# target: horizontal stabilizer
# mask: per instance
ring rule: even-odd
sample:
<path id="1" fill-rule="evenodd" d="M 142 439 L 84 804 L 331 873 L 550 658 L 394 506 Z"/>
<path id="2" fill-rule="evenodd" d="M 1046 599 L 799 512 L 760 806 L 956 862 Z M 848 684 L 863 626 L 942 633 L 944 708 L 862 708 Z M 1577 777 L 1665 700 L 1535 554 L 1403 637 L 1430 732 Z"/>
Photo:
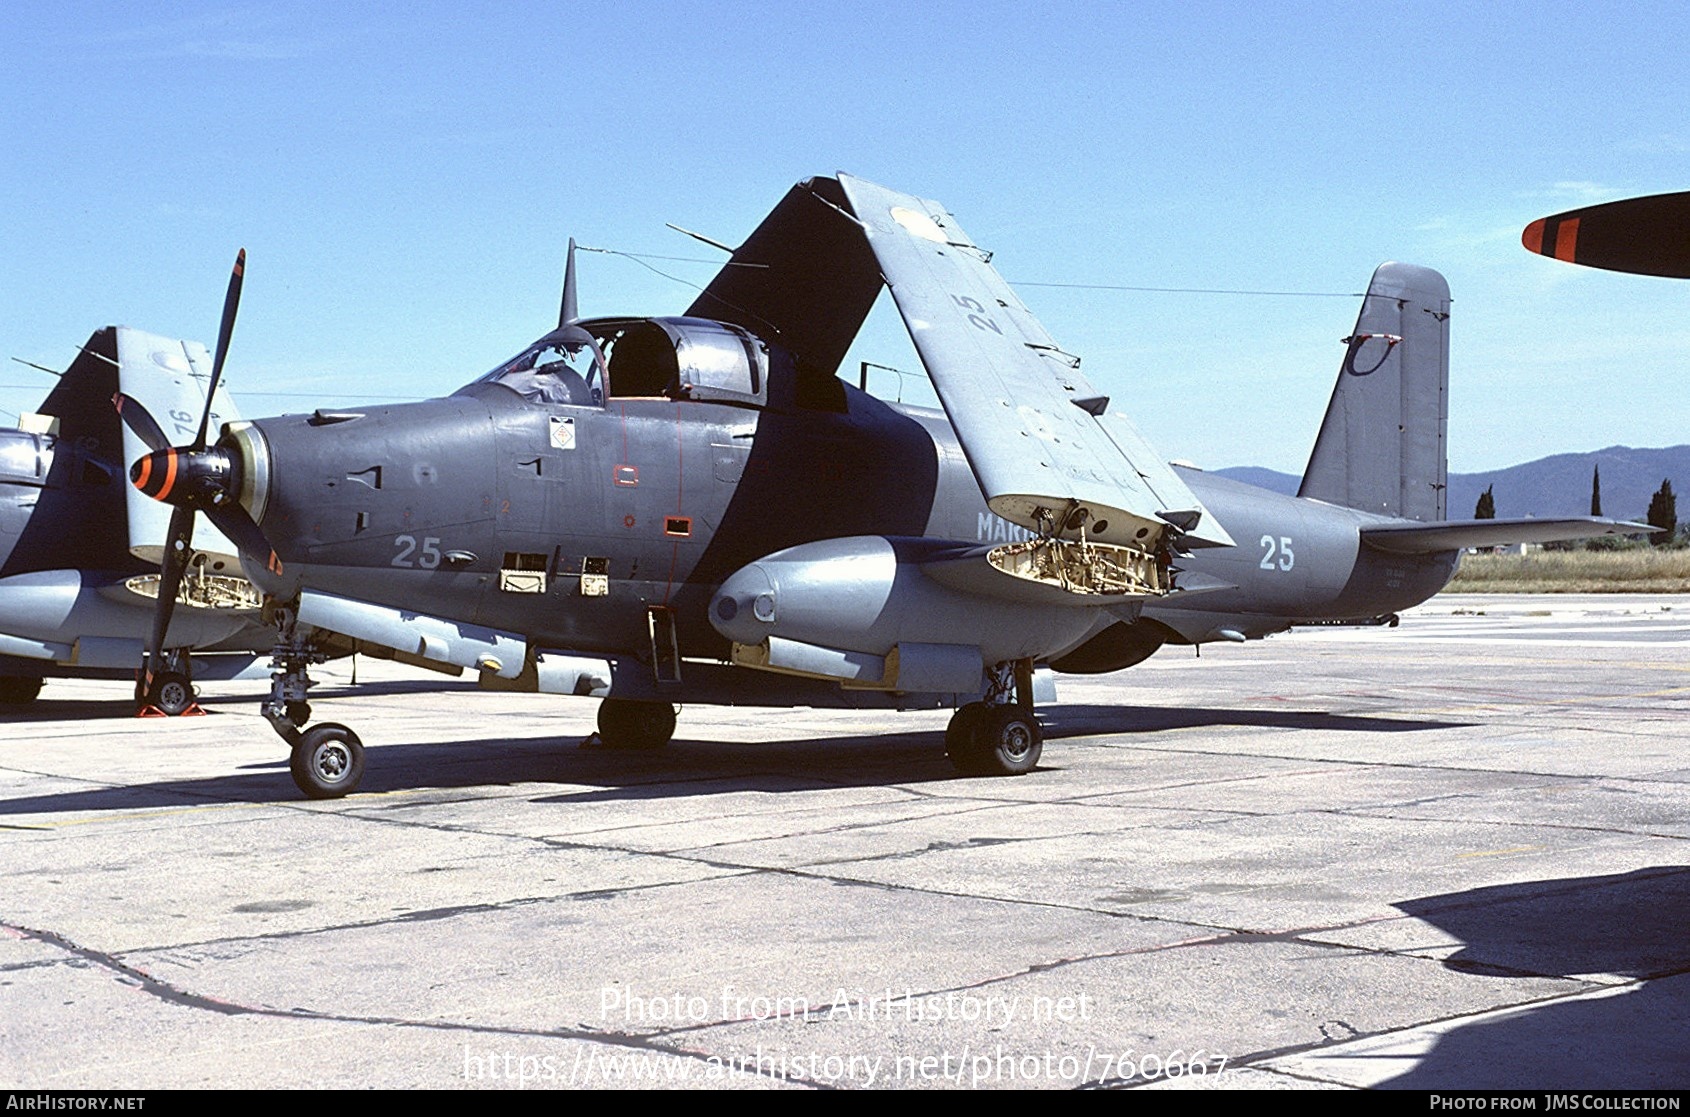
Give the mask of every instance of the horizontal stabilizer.
<path id="1" fill-rule="evenodd" d="M 1607 535 L 1630 535 L 1658 531 L 1650 525 L 1595 517 L 1569 517 L 1556 519 L 1540 518 L 1489 519 L 1367 526 L 1360 529 L 1363 542 L 1377 549 L 1400 554 L 1426 554 L 1481 547 L 1492 547 L 1520 543 L 1542 543 L 1568 541 Z"/>

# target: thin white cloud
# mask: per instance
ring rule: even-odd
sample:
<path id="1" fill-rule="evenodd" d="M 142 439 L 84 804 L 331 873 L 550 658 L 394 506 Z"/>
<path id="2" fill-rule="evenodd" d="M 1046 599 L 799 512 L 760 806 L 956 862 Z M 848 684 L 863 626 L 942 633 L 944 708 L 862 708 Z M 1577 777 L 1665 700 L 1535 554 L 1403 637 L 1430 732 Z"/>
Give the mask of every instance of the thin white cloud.
<path id="1" fill-rule="evenodd" d="M 1590 204 L 1617 198 L 1626 193 L 1622 188 L 1581 180 L 1562 180 L 1543 188 L 1517 192 L 1515 196 L 1527 200 L 1548 199 Z"/>
<path id="2" fill-rule="evenodd" d="M 321 44 L 289 35 L 292 22 L 285 12 L 258 7 L 225 9 L 181 18 L 147 22 L 109 30 L 102 36 L 106 43 L 127 48 L 129 57 L 146 59 L 184 57 L 240 61 L 268 61 L 294 59 L 316 53 Z"/>
<path id="3" fill-rule="evenodd" d="M 225 39 L 221 40 L 195 40 L 181 43 L 176 53 L 192 57 L 245 61 L 283 60 L 308 56 L 314 49 L 311 45 L 300 42 L 257 42 Z"/>

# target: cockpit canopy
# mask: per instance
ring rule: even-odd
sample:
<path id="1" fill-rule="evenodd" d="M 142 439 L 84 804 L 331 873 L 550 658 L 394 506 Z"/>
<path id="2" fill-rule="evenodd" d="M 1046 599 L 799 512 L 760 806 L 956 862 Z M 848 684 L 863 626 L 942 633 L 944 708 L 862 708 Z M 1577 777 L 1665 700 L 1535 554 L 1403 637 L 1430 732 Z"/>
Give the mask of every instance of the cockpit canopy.
<path id="1" fill-rule="evenodd" d="M 606 398 L 660 397 L 761 406 L 767 398 L 768 348 L 757 338 L 736 325 L 698 318 L 596 319 L 557 329 L 474 382 L 502 384 L 534 403 L 601 407 Z"/>
<path id="2" fill-rule="evenodd" d="M 604 399 L 605 359 L 593 335 L 578 326 L 566 326 L 552 332 L 478 379 L 475 383 L 496 383 L 512 389 L 531 402 L 580 406 L 602 405 Z"/>

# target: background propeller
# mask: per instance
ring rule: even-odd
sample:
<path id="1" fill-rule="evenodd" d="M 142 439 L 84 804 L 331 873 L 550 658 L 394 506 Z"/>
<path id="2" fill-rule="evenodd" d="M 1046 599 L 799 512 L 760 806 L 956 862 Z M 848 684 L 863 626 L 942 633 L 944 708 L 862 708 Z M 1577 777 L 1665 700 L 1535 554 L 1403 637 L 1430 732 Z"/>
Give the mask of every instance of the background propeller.
<path id="1" fill-rule="evenodd" d="M 153 627 L 147 650 L 140 700 L 152 703 L 165 667 L 165 641 L 182 582 L 193 555 L 192 541 L 197 511 L 204 511 L 243 553 L 268 555 L 273 570 L 281 566 L 257 525 L 229 492 L 231 465 L 226 452 L 206 450 L 213 402 L 220 382 L 238 310 L 244 275 L 245 249 L 237 254 L 227 292 L 203 411 L 194 441 L 188 447 L 172 447 L 162 428 L 139 401 L 120 392 L 113 400 L 122 421 L 154 452 L 134 463 L 130 478 L 145 494 L 174 505 L 164 548 Z"/>

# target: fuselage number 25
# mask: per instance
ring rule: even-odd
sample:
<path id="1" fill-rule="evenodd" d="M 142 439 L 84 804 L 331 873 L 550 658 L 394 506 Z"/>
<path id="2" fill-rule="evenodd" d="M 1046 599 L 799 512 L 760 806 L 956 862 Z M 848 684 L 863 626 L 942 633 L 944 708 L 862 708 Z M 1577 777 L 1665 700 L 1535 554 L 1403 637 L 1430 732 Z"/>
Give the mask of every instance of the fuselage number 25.
<path id="1" fill-rule="evenodd" d="M 437 537 L 426 537 L 423 541 L 419 552 L 417 539 L 410 535 L 398 535 L 394 541 L 397 551 L 390 561 L 390 565 L 397 567 L 420 567 L 426 569 L 434 569 L 439 567 L 441 559 L 439 547 L 441 540 Z"/>
<path id="2" fill-rule="evenodd" d="M 1260 540 L 1260 544 L 1264 549 L 1264 554 L 1259 564 L 1260 569 L 1287 571 L 1292 570 L 1295 562 L 1292 537 L 1281 537 L 1277 539 L 1268 535 L 1263 535 Z"/>

